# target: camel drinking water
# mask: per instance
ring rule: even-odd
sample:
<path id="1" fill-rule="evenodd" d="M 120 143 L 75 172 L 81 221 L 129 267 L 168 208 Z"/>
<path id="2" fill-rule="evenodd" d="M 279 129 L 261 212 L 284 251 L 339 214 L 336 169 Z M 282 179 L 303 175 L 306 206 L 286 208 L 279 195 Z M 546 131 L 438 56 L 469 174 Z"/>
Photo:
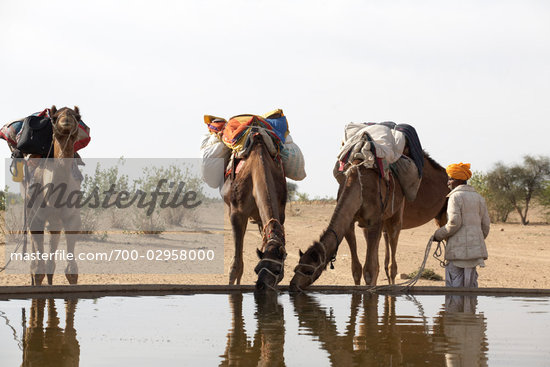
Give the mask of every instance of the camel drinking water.
<path id="1" fill-rule="evenodd" d="M 401 229 L 419 226 L 434 218 L 444 224 L 446 197 L 448 190 L 446 186 L 446 174 L 444 169 L 426 154 L 423 155 L 425 168 L 416 199 L 412 202 L 406 202 L 399 184 L 393 178 L 385 182 L 380 178 L 377 166 L 368 168 L 359 161 L 354 161 L 341 183 L 336 207 L 328 226 L 321 236 L 305 253 L 300 252 L 300 259 L 290 284 L 291 290 L 301 290 L 310 285 L 319 277 L 336 255 L 339 244 L 345 236 L 350 247 L 352 258 L 352 273 L 356 285 L 360 284 L 361 273 L 367 285 L 376 285 L 379 270 L 378 253 L 379 242 L 383 231 L 386 243 L 386 254 L 385 267 L 389 282 L 394 283 L 397 272 L 397 266 L 395 258 L 398 240 Z M 355 221 L 362 227 L 367 243 L 367 251 L 365 263 L 362 269 L 358 258 L 354 230 Z M 389 249 L 391 249 L 391 267 L 389 268 Z"/>
<path id="2" fill-rule="evenodd" d="M 256 250 L 260 260 L 255 269 L 258 276 L 255 289 L 262 290 L 269 288 L 275 288 L 284 276 L 284 261 L 286 257 L 284 227 L 287 192 L 286 180 L 280 162 L 276 162 L 269 153 L 262 139 L 258 136 L 254 141 L 248 157 L 244 159 L 239 170 L 234 176 L 230 174 L 222 187 L 222 195 L 228 207 L 235 247 L 235 253 L 233 263 L 230 271 L 229 284 L 239 284 L 243 273 L 243 241 L 249 217 L 258 223 L 263 239 L 262 250 Z"/>

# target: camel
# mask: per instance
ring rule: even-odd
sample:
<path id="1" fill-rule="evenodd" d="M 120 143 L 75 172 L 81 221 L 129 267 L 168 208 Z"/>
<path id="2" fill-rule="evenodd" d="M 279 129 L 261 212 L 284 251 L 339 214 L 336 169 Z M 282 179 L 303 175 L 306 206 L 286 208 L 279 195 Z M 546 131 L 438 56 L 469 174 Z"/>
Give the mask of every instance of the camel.
<path id="1" fill-rule="evenodd" d="M 65 329 L 59 328 L 60 320 L 56 308 L 55 299 L 32 299 L 29 321 L 29 325 L 25 330 L 23 340 L 23 360 L 21 366 L 29 367 L 40 366 L 79 366 L 80 352 L 80 346 L 76 336 L 76 331 L 74 325 L 74 319 L 78 299 L 71 299 L 65 300 Z M 44 315 L 47 303 L 47 326 L 44 325 Z"/>
<path id="2" fill-rule="evenodd" d="M 397 264 L 395 258 L 399 234 L 402 228 L 412 228 L 423 224 L 435 218 L 439 226 L 445 223 L 446 196 L 449 190 L 446 184 L 447 180 L 445 169 L 424 153 L 424 172 L 417 196 L 413 202 L 407 203 L 399 185 L 393 177 L 386 184 L 379 176 L 376 166 L 368 168 L 355 160 L 341 181 L 337 204 L 328 227 L 321 236 L 305 253 L 299 252 L 300 259 L 289 287 L 294 291 L 302 290 L 317 279 L 335 257 L 340 242 L 345 237 L 349 245 L 352 257 L 352 273 L 356 285 L 360 284 L 361 273 L 366 284 L 372 286 L 376 285 L 379 270 L 378 255 L 378 247 L 383 230 L 386 243 L 385 268 L 389 283 L 394 285 L 397 272 Z M 362 227 L 367 243 L 367 251 L 365 263 L 362 269 L 358 258 L 354 228 L 355 221 Z M 390 268 L 390 252 L 391 248 L 391 264 Z"/>
<path id="3" fill-rule="evenodd" d="M 38 183 L 38 189 L 34 194 L 32 190 L 26 190 L 26 194 L 29 205 L 28 219 L 27 223 L 31 233 L 32 252 L 44 254 L 44 231 L 47 221 L 50 234 L 50 255 L 48 259 L 34 258 L 31 262 L 31 279 L 32 285 L 41 285 L 46 274 L 49 286 L 53 284 L 53 275 L 55 271 L 55 253 L 59 243 L 61 230 L 64 229 L 67 245 L 67 254 L 72 257 L 68 261 L 65 271 L 66 278 L 70 284 L 77 284 L 78 278 L 78 267 L 73 255 L 78 234 L 81 228 L 80 209 L 66 205 L 54 209 L 54 204 L 60 194 L 49 195 L 45 190 L 37 191 L 52 183 L 54 188 L 63 185 L 67 185 L 66 193 L 80 191 L 80 180 L 74 177 L 74 146 L 78 133 L 78 122 L 81 118 L 79 109 L 75 105 L 74 110 L 66 107 L 57 110 L 56 106 L 52 106 L 50 113 L 53 130 L 53 159 L 30 159 L 28 164 L 31 172 L 26 184 L 27 188 L 31 188 Z M 41 207 L 41 203 L 46 203 L 45 207 Z"/>
<path id="4" fill-rule="evenodd" d="M 440 165 L 427 154 L 424 155 L 424 170 L 422 179 L 415 201 L 405 201 L 401 225 L 401 229 L 410 229 L 423 225 L 433 219 L 439 228 L 446 223 L 446 206 L 447 202 L 446 197 L 449 192 L 447 185 L 447 175 L 444 168 Z M 392 222 L 384 227 L 385 251 L 385 273 L 390 284 L 395 284 L 395 278 L 397 274 L 397 263 L 395 258 L 396 254 L 399 232 L 395 233 L 397 227 L 392 227 Z M 360 285 L 360 281 L 362 273 L 361 263 L 358 258 L 355 233 L 353 225 L 345 236 L 350 249 L 352 262 L 351 267 L 354 281 L 356 285 Z M 365 238 L 368 242 L 368 234 L 365 228 L 363 230 Z M 366 278 L 364 283 L 369 284 Z M 391 268 L 390 265 L 390 255 L 391 257 Z M 393 236 L 389 234 L 393 232 Z"/>
<path id="5" fill-rule="evenodd" d="M 255 269 L 258 279 L 256 283 L 256 290 L 275 289 L 284 276 L 284 261 L 286 257 L 284 227 L 287 192 L 286 180 L 282 168 L 282 163 L 275 161 L 270 155 L 261 137 L 258 135 L 250 137 L 254 140 L 248 157 L 233 165 L 236 167 L 241 166 L 237 173 L 231 173 L 224 183 L 221 193 L 228 208 L 235 248 L 235 253 L 229 276 L 229 284 L 240 284 L 244 266 L 243 261 L 243 241 L 249 217 L 257 223 L 263 238 L 262 249 L 257 249 L 257 254 L 260 260 Z"/>

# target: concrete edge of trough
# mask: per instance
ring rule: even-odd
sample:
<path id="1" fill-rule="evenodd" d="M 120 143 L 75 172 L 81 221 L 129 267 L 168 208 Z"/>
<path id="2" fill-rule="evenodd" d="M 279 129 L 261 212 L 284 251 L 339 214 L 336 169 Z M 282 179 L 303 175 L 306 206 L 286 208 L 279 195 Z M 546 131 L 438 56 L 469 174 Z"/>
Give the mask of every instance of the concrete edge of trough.
<path id="1" fill-rule="evenodd" d="M 226 294 L 237 292 L 254 292 L 254 285 L 199 285 L 177 284 L 110 284 L 106 285 L 60 285 L 35 287 L 31 286 L 0 286 L 0 299 L 21 298 L 92 298 L 108 296 L 131 296 L 193 294 L 221 293 Z M 379 286 L 375 287 L 363 286 L 344 286 L 319 285 L 309 287 L 305 292 L 310 293 L 316 292 L 338 294 L 363 293 L 373 292 L 383 294 L 452 295 L 509 296 L 550 296 L 550 289 L 512 288 L 452 288 L 437 286 L 419 286 L 407 288 L 402 286 Z M 287 292 L 289 287 L 284 285 L 279 287 L 281 292 Z"/>

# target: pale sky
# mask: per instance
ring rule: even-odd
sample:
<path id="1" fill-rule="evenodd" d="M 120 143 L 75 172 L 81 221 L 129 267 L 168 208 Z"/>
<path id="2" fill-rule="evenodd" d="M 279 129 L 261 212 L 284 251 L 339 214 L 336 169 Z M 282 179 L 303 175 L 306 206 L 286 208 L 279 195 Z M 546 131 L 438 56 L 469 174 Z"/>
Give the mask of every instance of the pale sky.
<path id="1" fill-rule="evenodd" d="M 346 122 L 389 121 L 414 125 L 424 147 L 441 165 L 468 161 L 474 170 L 488 171 L 495 162 L 519 163 L 523 154 L 550 155 L 550 1 L 355 1 L 243 0 L 221 1 L 198 0 L 164 1 L 44 1 L 0 0 L 0 124 L 5 123 L 51 106 L 80 106 L 83 119 L 91 128 L 92 143 L 80 152 L 84 158 L 200 157 L 199 145 L 207 129 L 203 122 L 204 113 L 227 117 L 244 113 L 260 114 L 281 107 L 288 118 L 291 134 L 304 153 L 308 177 L 297 185 L 312 197 L 336 196 L 337 187 L 332 171 Z M 10 157 L 7 144 L 0 143 L 2 158 Z"/>

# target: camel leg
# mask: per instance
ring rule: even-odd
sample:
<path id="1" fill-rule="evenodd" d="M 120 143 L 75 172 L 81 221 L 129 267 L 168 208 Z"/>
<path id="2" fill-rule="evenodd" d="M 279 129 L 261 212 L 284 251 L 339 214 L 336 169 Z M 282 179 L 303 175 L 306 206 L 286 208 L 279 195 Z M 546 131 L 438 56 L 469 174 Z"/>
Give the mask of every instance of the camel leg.
<path id="1" fill-rule="evenodd" d="M 379 322 L 379 313 L 378 311 L 379 295 L 377 294 L 364 293 L 362 302 L 363 314 L 359 322 L 359 329 L 354 341 L 354 348 L 361 351 L 365 351 L 372 348 L 380 341 Z"/>
<path id="2" fill-rule="evenodd" d="M 390 275 L 389 270 L 390 254 L 390 250 L 388 234 L 385 230 L 383 234 L 385 245 L 385 252 L 384 269 L 389 283 L 391 278 Z"/>
<path id="3" fill-rule="evenodd" d="M 384 227 L 386 242 L 386 247 L 389 241 L 389 246 L 391 249 L 391 263 L 389 275 L 387 272 L 387 267 L 386 272 L 388 276 L 388 280 L 389 284 L 395 284 L 395 280 L 397 273 L 397 269 L 396 254 L 398 241 L 400 233 L 402 226 L 402 211 L 399 211 L 390 218 L 384 222 Z M 388 258 L 388 250 L 385 257 Z"/>
<path id="4" fill-rule="evenodd" d="M 33 286 L 41 286 L 43 280 L 45 276 L 45 264 L 44 260 L 42 256 L 44 252 L 44 231 L 31 231 L 31 239 L 32 253 L 39 254 L 39 258 L 37 260 L 36 258 L 31 260 L 30 270 L 31 276 L 31 282 Z M 36 219 L 32 223 L 31 228 L 40 228 L 44 226 L 46 222 Z"/>
<path id="5" fill-rule="evenodd" d="M 48 284 L 51 285 L 53 284 L 53 277 L 56 267 L 54 255 L 58 247 L 60 239 L 60 231 L 50 231 L 50 256 L 46 262 L 46 271 Z"/>
<path id="6" fill-rule="evenodd" d="M 70 261 L 69 259 L 65 271 L 65 275 L 70 285 L 77 284 L 78 280 L 78 266 L 76 261 L 74 252 L 76 244 L 80 238 L 80 236 L 78 233 L 82 228 L 80 215 L 79 213 L 72 217 L 70 221 L 64 223 L 66 243 L 67 243 L 67 255 L 72 257 Z"/>
<path id="7" fill-rule="evenodd" d="M 65 269 L 65 275 L 70 285 L 71 284 L 77 284 L 78 280 L 78 266 L 74 257 L 74 252 L 76 241 L 75 235 L 67 234 L 65 236 L 67 244 L 67 253 L 72 255 L 72 260 L 69 260 Z"/>
<path id="8" fill-rule="evenodd" d="M 357 254 L 357 245 L 355 233 L 355 225 L 356 224 L 352 223 L 348 231 L 344 235 L 349 247 L 351 255 L 351 269 L 355 285 L 360 285 L 361 278 L 362 272 L 362 267 Z"/>
<path id="9" fill-rule="evenodd" d="M 77 303 L 78 303 L 78 299 L 65 299 L 65 310 L 66 314 L 65 321 L 65 335 L 70 341 L 69 345 L 77 346 L 75 347 L 78 348 L 78 343 L 76 339 L 76 331 L 74 327 L 74 321 Z"/>
<path id="10" fill-rule="evenodd" d="M 243 246 L 244 236 L 246 229 L 248 221 L 246 217 L 239 213 L 232 213 L 230 216 L 235 246 L 235 250 L 233 263 L 230 272 L 229 285 L 240 284 L 241 279 L 243 272 L 244 265 L 243 260 Z"/>
<path id="11" fill-rule="evenodd" d="M 382 225 L 380 222 L 363 229 L 363 230 L 367 243 L 367 251 L 365 263 L 363 267 L 363 277 L 365 281 L 366 285 L 370 285 L 372 286 L 376 285 L 379 270 L 378 251 L 379 245 L 382 229 Z"/>
<path id="12" fill-rule="evenodd" d="M 55 329 L 59 328 L 60 321 L 58 315 L 54 299 L 50 298 L 47 303 L 48 315 L 47 324 L 47 328 L 52 329 L 57 328 Z"/>
<path id="13" fill-rule="evenodd" d="M 357 318 L 361 302 L 361 295 L 354 293 L 351 296 L 351 303 L 349 320 L 348 320 L 345 334 L 345 338 L 351 342 L 352 348 L 354 343 L 355 343 L 356 331 Z"/>

